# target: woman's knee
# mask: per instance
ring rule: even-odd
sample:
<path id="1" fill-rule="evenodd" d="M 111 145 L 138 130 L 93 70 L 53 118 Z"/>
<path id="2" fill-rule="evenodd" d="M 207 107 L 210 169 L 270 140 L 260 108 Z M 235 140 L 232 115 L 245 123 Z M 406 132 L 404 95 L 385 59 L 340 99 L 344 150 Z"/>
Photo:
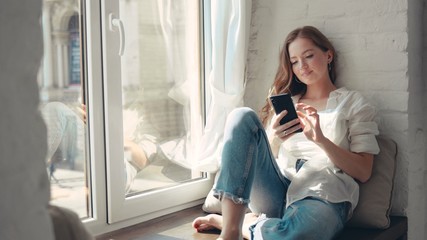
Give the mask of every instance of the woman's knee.
<path id="1" fill-rule="evenodd" d="M 252 117 L 256 117 L 257 116 L 254 110 L 248 107 L 239 107 L 234 109 L 230 112 L 230 116 L 238 118 Z"/>
<path id="2" fill-rule="evenodd" d="M 46 109 L 48 111 L 55 112 L 59 112 L 66 111 L 67 108 L 68 110 L 68 106 L 61 102 L 50 102 L 46 104 L 43 109 Z"/>
<path id="3" fill-rule="evenodd" d="M 260 122 L 256 113 L 253 109 L 246 107 L 239 107 L 241 108 L 237 108 L 230 112 L 227 119 L 227 124 L 232 126 L 246 124 L 257 124 Z"/>

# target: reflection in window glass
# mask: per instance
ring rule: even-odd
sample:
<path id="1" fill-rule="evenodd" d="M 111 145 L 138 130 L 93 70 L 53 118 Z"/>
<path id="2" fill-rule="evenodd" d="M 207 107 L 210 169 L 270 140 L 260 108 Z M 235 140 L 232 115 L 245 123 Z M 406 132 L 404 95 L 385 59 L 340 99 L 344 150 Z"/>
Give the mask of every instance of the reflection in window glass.
<path id="1" fill-rule="evenodd" d="M 171 0 L 167 1 L 147 0 L 143 1 L 133 0 L 120 1 L 120 18 L 123 22 L 126 33 L 126 39 L 125 52 L 121 59 L 123 103 L 123 113 L 125 153 L 125 162 L 127 177 L 126 189 L 128 196 L 149 190 L 168 187 L 201 177 L 201 173 L 193 173 L 186 162 L 191 154 L 190 142 L 192 135 L 191 131 L 196 128 L 191 123 L 192 115 L 201 113 L 194 110 L 201 107 L 200 68 L 199 4 L 197 0 Z"/>
<path id="2" fill-rule="evenodd" d="M 40 89 L 41 101 L 40 109 L 48 130 L 48 153 L 46 159 L 47 170 L 51 181 L 51 203 L 60 206 L 72 209 L 82 218 L 91 216 L 89 198 L 86 151 L 86 142 L 85 109 L 83 102 L 84 81 L 81 66 L 81 38 L 80 32 L 81 20 L 79 1 L 44 1 L 42 19 L 44 50 L 44 56 L 38 80 Z"/>

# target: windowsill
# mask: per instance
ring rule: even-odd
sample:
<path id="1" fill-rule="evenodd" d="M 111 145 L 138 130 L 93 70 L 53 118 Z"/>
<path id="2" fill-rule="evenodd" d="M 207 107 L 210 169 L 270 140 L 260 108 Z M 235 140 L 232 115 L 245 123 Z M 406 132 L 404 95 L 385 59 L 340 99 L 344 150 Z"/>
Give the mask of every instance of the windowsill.
<path id="1" fill-rule="evenodd" d="M 195 218 L 207 214 L 203 212 L 201 205 L 197 205 L 197 206 L 186 209 L 142 223 L 112 232 L 100 235 L 96 237 L 97 240 L 126 239 L 141 239 L 150 240 L 173 239 L 204 239 L 208 240 L 213 239 L 217 239 L 219 235 L 219 231 L 215 231 L 202 233 L 197 233 L 192 227 L 192 223 Z"/>

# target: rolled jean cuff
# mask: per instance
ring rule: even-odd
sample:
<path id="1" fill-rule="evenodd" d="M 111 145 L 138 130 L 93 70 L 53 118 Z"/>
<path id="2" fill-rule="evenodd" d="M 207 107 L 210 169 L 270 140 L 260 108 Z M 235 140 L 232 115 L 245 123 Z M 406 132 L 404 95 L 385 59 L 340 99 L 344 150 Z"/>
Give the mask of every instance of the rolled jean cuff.
<path id="1" fill-rule="evenodd" d="M 223 191 L 224 190 L 213 189 L 213 196 L 221 201 L 224 197 L 229 199 L 233 201 L 235 204 L 248 205 L 250 201 L 249 199 L 245 199 L 237 196 L 231 193 Z"/>

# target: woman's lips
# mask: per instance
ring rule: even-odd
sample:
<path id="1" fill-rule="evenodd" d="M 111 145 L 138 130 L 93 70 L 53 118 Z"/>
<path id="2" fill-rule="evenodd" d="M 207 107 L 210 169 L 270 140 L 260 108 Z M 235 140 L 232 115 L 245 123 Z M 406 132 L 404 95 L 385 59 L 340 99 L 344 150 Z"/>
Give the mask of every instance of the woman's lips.
<path id="1" fill-rule="evenodd" d="M 305 77 L 311 74 L 311 71 L 305 71 L 307 72 L 302 72 L 301 75 L 303 77 Z"/>

